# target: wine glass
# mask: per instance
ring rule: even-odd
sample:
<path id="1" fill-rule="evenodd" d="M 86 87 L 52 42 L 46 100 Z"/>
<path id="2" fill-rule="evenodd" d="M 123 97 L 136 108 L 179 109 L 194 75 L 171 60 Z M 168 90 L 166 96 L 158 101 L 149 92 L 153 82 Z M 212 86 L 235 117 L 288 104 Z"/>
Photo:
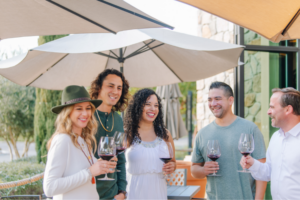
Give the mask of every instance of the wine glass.
<path id="1" fill-rule="evenodd" d="M 207 147 L 207 157 L 211 160 L 215 162 L 221 155 L 221 153 L 218 140 L 208 140 Z M 216 175 L 215 170 L 213 174 L 206 175 L 209 176 L 222 176 L 219 174 L 217 174 Z"/>
<path id="2" fill-rule="evenodd" d="M 118 155 L 124 153 L 127 147 L 127 134 L 126 134 L 123 132 L 116 131 L 114 135 L 114 140 L 116 147 L 116 154 Z M 116 172 L 121 172 L 121 170 L 117 170 L 116 168 Z"/>
<path id="3" fill-rule="evenodd" d="M 114 139 L 116 147 L 116 151 L 117 155 L 121 154 L 122 152 L 123 154 L 127 147 L 127 134 L 123 133 L 125 132 L 120 132 L 116 131 L 114 135 Z"/>
<path id="4" fill-rule="evenodd" d="M 116 154 L 116 147 L 114 143 L 114 138 L 112 137 L 101 137 L 98 147 L 98 156 L 102 158 L 103 160 L 107 160 L 108 161 L 112 159 Z M 104 178 L 98 178 L 98 180 L 106 180 L 110 181 L 115 180 L 115 179 L 107 177 L 107 173 L 106 173 Z"/>
<path id="5" fill-rule="evenodd" d="M 159 147 L 159 157 L 162 162 L 167 163 L 171 161 L 173 157 L 173 148 L 171 143 L 169 142 L 161 142 L 160 146 Z M 164 177 L 165 179 L 170 178 L 170 174 L 166 175 L 168 176 L 164 175 Z"/>
<path id="6" fill-rule="evenodd" d="M 246 157 L 254 151 L 254 142 L 253 135 L 251 134 L 242 133 L 239 140 L 238 148 L 241 154 Z M 244 168 L 241 172 L 240 170 L 237 172 L 246 173 L 250 173 L 250 171 L 245 169 Z"/>

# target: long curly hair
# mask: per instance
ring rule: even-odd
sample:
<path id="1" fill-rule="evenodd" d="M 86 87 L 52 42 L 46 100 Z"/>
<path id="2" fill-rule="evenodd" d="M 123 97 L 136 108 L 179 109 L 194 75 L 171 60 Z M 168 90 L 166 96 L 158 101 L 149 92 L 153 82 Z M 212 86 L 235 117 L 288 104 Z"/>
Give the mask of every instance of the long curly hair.
<path id="1" fill-rule="evenodd" d="M 72 132 L 72 122 L 70 116 L 71 113 L 74 107 L 74 105 L 70 105 L 63 108 L 61 112 L 58 115 L 55 122 L 56 130 L 54 134 L 52 136 L 47 143 L 47 149 L 49 150 L 53 139 L 56 135 L 60 133 L 67 134 L 71 137 L 72 143 L 73 143 L 75 147 L 80 148 L 80 147 L 77 142 L 78 135 Z M 94 150 L 94 154 L 97 147 L 97 143 L 95 137 L 96 132 L 98 127 L 98 124 L 95 115 L 93 114 L 96 110 L 95 106 L 91 103 L 90 104 L 92 107 L 91 114 L 92 112 L 91 118 L 85 128 L 83 128 L 83 132 L 81 136 L 87 144 L 90 151 Z"/>
<path id="2" fill-rule="evenodd" d="M 129 103 L 129 105 L 126 111 L 124 122 L 124 129 L 127 134 L 127 137 L 129 146 L 132 145 L 135 137 L 136 135 L 140 140 L 141 138 L 138 132 L 139 124 L 140 120 L 141 120 L 144 107 L 147 100 L 151 95 L 156 95 L 158 101 L 158 105 L 159 111 L 157 116 L 153 123 L 155 134 L 159 137 L 160 137 L 166 141 L 170 138 L 168 138 L 167 130 L 164 124 L 163 119 L 163 115 L 161 101 L 160 97 L 156 94 L 153 90 L 145 88 L 140 90 L 135 93 Z"/>
<path id="3" fill-rule="evenodd" d="M 119 111 L 121 112 L 125 110 L 128 104 L 130 95 L 129 92 L 129 84 L 127 80 L 125 78 L 123 74 L 119 71 L 115 69 L 105 69 L 104 71 L 100 73 L 94 81 L 93 81 L 89 90 L 89 92 L 91 99 L 97 99 L 99 94 L 100 89 L 102 88 L 103 82 L 107 76 L 111 74 L 119 76 L 122 80 L 123 85 L 122 86 L 122 94 L 119 100 L 116 105 L 113 106 L 113 111 Z"/>

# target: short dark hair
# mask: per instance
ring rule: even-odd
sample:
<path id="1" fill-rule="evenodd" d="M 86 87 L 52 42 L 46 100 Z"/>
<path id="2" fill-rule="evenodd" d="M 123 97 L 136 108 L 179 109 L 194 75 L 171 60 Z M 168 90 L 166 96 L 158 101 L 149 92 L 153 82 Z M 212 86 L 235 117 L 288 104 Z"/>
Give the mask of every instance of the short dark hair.
<path id="1" fill-rule="evenodd" d="M 226 97 L 232 97 L 230 96 L 234 97 L 233 91 L 231 87 L 227 84 L 223 82 L 220 82 L 216 81 L 212 83 L 211 84 L 209 88 L 209 90 L 211 90 L 215 88 L 217 89 L 221 89 L 224 90 L 224 93 Z"/>
<path id="2" fill-rule="evenodd" d="M 272 93 L 280 92 L 283 93 L 280 100 L 280 105 L 283 107 L 287 107 L 285 106 L 291 105 L 293 108 L 293 113 L 296 115 L 300 115 L 300 92 L 295 89 L 291 87 L 286 87 L 288 88 L 281 88 L 283 89 L 277 88 L 272 89 Z"/>
<path id="3" fill-rule="evenodd" d="M 122 86 L 122 94 L 119 100 L 115 106 L 113 106 L 113 111 L 124 111 L 126 108 L 127 107 L 130 95 L 129 94 L 129 84 L 127 80 L 125 78 L 123 74 L 119 71 L 115 69 L 105 69 L 104 71 L 100 73 L 92 83 L 89 91 L 90 97 L 93 99 L 97 99 L 99 94 L 100 89 L 102 88 L 103 82 L 107 76 L 111 74 L 119 76 L 122 80 L 123 85 Z"/>

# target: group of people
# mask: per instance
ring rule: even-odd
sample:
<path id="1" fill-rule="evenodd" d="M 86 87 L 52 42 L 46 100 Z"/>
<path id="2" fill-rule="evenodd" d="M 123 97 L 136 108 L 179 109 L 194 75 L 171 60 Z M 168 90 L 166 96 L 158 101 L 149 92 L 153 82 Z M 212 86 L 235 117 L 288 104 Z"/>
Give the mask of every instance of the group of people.
<path id="1" fill-rule="evenodd" d="M 234 102 L 234 95 L 231 87 L 223 82 L 215 82 L 210 85 L 208 99 L 208 107 L 216 118 L 213 122 L 200 130 L 196 136 L 192 158 L 192 163 L 191 172 L 193 177 L 198 178 L 202 178 L 207 177 L 207 181 L 206 192 L 209 199 L 239 200 L 250 199 L 264 199 L 264 197 L 268 181 L 271 181 L 271 189 L 272 199 L 277 200 L 281 199 L 292 200 L 296 200 L 300 199 L 300 115 L 300 92 L 293 88 L 273 89 L 270 101 L 270 106 L 267 114 L 270 116 L 273 127 L 280 128 L 272 136 L 266 153 L 263 135 L 254 123 L 233 114 L 232 110 L 232 106 Z M 237 147 L 241 133 L 251 134 L 253 138 L 255 146 L 254 151 L 246 157 L 241 155 Z M 208 161 L 206 145 L 208 140 L 218 140 L 222 155 L 219 157 L 218 162 Z M 249 169 L 250 173 L 237 173 L 242 168 Z M 219 176 L 207 176 L 216 171 Z"/>
<path id="2" fill-rule="evenodd" d="M 113 69 L 106 69 L 92 82 L 89 92 L 83 86 L 68 86 L 63 91 L 61 105 L 52 108 L 52 112 L 58 114 L 55 124 L 57 129 L 47 143 L 48 153 L 43 185 L 45 194 L 55 200 L 62 199 L 114 199 L 118 200 L 129 199 L 167 199 L 167 186 L 162 174 L 172 174 L 176 169 L 176 162 L 174 154 L 172 160 L 165 164 L 159 159 L 160 145 L 168 142 L 174 147 L 174 143 L 171 135 L 164 125 L 161 100 L 157 94 L 151 89 L 141 89 L 130 98 L 129 93 L 129 84 L 122 73 Z M 272 120 L 272 126 L 280 128 L 272 137 L 267 152 L 265 147 L 263 135 L 254 123 L 233 114 L 232 107 L 234 100 L 233 92 L 230 86 L 222 82 L 213 82 L 209 87 L 208 104 L 209 108 L 216 118 L 213 122 L 200 130 L 195 139 L 192 161 L 191 172 L 193 177 L 198 178 L 207 177 L 206 191 L 208 199 L 230 199 L 234 200 L 249 199 L 263 199 L 268 181 L 272 180 L 271 186 L 273 199 L 300 199 L 300 154 L 297 147 L 300 141 L 299 131 L 300 127 L 300 92 L 292 88 L 274 89 L 268 113 Z M 125 132 L 127 136 L 127 149 L 125 154 L 120 154 L 108 161 L 100 159 L 96 151 L 101 137 L 112 137 L 116 131 Z M 253 134 L 255 149 L 248 157 L 242 157 L 237 147 L 238 141 L 241 133 Z M 208 161 L 206 146 L 208 140 L 218 140 L 223 155 L 216 161 Z M 114 181 L 97 180 L 103 178 L 106 173 Z M 248 168 L 251 173 L 237 173 L 242 168 Z M 124 119 L 117 113 L 126 110 Z M 207 176 L 216 172 L 219 176 Z"/>
<path id="3" fill-rule="evenodd" d="M 166 129 L 163 121 L 162 106 L 159 96 L 152 89 L 143 89 L 138 91 L 130 99 L 129 94 L 129 84 L 122 73 L 114 69 L 106 69 L 92 82 L 89 92 L 83 86 L 68 86 L 63 90 L 61 105 L 52 108 L 52 112 L 58 114 L 55 124 L 57 129 L 47 143 L 48 153 L 43 186 L 46 196 L 51 197 L 55 200 L 62 199 L 114 199 L 118 200 L 129 199 L 167 199 L 167 189 L 165 180 L 162 175 L 164 173 L 169 174 L 175 171 L 176 163 L 174 154 L 172 160 L 165 164 L 159 159 L 159 146 L 167 142 L 171 143 L 174 149 L 174 143 L 170 132 Z M 120 154 L 108 161 L 100 159 L 96 150 L 101 137 L 113 137 L 115 132 L 124 132 L 124 129 L 127 135 L 127 147 L 126 154 Z M 106 173 L 114 181 L 97 180 L 103 178 Z M 124 121 L 118 113 L 126 110 Z"/>

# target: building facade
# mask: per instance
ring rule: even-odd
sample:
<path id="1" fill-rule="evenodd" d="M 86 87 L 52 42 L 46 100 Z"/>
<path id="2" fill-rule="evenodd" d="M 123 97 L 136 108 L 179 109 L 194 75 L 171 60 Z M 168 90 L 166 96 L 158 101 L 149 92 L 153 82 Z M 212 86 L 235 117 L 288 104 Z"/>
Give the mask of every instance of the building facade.
<path id="1" fill-rule="evenodd" d="M 299 64 L 300 61 L 299 56 L 300 50 L 299 45 L 299 40 L 295 40 L 283 41 L 279 43 L 274 43 L 268 40 L 254 32 L 235 25 L 227 21 L 210 14 L 203 11 L 199 11 L 198 20 L 198 35 L 203 37 L 220 41 L 244 45 L 245 49 L 241 55 L 240 60 L 244 65 L 235 68 L 206 79 L 197 81 L 197 130 L 199 130 L 211 122 L 215 119 L 208 107 L 207 102 L 208 92 L 208 88 L 211 82 L 216 81 L 223 81 L 230 85 L 234 90 L 235 99 L 234 112 L 237 115 L 255 123 L 261 131 L 264 137 L 266 147 L 268 147 L 269 141 L 273 133 L 279 129 L 271 127 L 271 121 L 267 113 L 269 106 L 269 100 L 272 94 L 272 88 L 292 87 L 298 90 L 300 89 L 300 84 L 299 79 L 300 75 Z M 266 193 L 266 199 L 271 199 L 269 184 Z"/>

